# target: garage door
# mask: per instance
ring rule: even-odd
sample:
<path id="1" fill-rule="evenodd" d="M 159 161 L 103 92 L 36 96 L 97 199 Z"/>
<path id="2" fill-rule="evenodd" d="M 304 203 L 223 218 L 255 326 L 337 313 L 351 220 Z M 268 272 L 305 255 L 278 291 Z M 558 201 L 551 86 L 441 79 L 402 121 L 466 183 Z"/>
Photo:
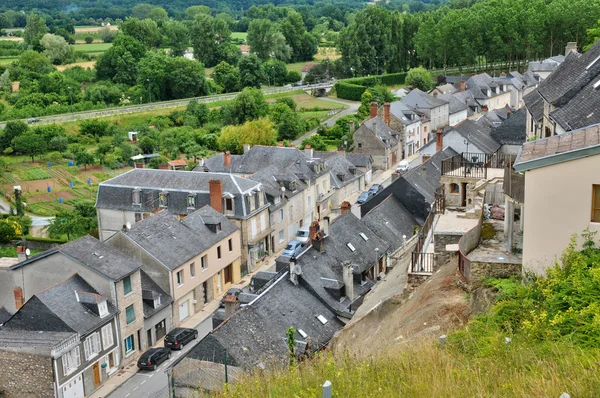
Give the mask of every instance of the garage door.
<path id="1" fill-rule="evenodd" d="M 74 378 L 67 383 L 62 387 L 63 393 L 63 398 L 84 398 L 84 391 L 82 379 L 82 375 L 80 374 Z"/>
<path id="2" fill-rule="evenodd" d="M 179 306 L 179 319 L 180 321 L 183 320 L 189 316 L 189 299 L 185 301 Z"/>

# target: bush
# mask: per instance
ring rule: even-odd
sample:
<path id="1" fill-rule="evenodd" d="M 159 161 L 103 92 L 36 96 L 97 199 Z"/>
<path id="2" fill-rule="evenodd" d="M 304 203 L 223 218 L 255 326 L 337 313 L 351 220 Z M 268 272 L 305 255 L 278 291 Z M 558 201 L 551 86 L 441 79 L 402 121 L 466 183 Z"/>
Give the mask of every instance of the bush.
<path id="1" fill-rule="evenodd" d="M 338 98 L 350 100 L 355 101 L 360 101 L 362 94 L 366 91 L 367 87 L 361 85 L 353 84 L 346 82 L 339 82 L 335 84 L 335 88 Z"/>
<path id="2" fill-rule="evenodd" d="M 93 43 L 93 39 L 94 41 L 93 37 L 87 36 L 87 38 L 86 36 L 84 40 L 85 42 L 85 43 L 89 44 Z"/>

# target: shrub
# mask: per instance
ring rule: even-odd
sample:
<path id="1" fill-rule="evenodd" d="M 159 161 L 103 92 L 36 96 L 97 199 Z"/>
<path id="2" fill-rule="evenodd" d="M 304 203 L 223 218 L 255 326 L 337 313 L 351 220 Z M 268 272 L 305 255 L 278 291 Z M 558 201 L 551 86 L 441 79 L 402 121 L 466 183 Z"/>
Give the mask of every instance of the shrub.
<path id="1" fill-rule="evenodd" d="M 338 98 L 356 101 L 360 101 L 362 94 L 366 91 L 367 87 L 355 84 L 344 82 L 339 82 L 335 84 L 335 88 Z"/>
<path id="2" fill-rule="evenodd" d="M 85 42 L 85 43 L 89 44 L 93 43 L 93 39 L 94 41 L 93 37 L 88 36 L 84 38 Z"/>

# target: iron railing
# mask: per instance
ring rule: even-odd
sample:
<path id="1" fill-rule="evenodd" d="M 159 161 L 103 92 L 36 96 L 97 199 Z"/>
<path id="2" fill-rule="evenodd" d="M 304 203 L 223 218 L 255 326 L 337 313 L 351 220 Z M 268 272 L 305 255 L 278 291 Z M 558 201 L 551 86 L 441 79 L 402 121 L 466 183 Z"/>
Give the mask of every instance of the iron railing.
<path id="1" fill-rule="evenodd" d="M 514 157 L 510 155 L 497 153 L 492 154 L 467 152 L 464 152 L 442 161 L 442 175 L 467 178 L 487 179 L 487 168 L 504 168 L 507 163 L 511 165 L 514 161 Z"/>
<path id="2" fill-rule="evenodd" d="M 433 273 L 434 266 L 435 260 L 435 253 L 412 252 L 411 273 L 429 273 L 429 274 Z"/>

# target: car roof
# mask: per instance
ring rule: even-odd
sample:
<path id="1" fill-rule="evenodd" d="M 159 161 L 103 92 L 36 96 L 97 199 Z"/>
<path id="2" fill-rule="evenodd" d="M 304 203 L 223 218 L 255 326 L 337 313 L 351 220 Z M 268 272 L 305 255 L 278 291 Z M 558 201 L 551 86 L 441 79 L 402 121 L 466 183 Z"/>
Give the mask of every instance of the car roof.
<path id="1" fill-rule="evenodd" d="M 288 244 L 292 245 L 290 244 L 297 245 L 301 243 L 295 240 L 291 240 L 293 241 L 288 242 Z"/>

